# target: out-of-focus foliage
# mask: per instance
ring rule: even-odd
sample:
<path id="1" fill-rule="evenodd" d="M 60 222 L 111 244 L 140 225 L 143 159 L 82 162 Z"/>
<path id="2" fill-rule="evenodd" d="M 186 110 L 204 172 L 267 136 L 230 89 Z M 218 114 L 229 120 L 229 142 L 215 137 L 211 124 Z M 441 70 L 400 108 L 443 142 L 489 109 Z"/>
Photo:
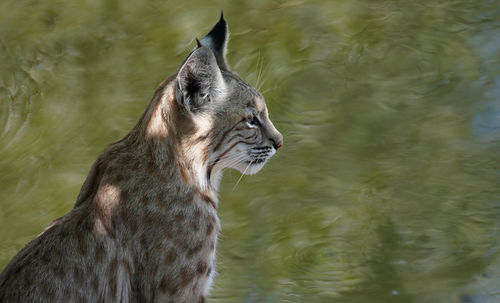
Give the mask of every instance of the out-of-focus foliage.
<path id="1" fill-rule="evenodd" d="M 0 10 L 0 268 L 51 221 L 69 211 L 93 161 L 106 145 L 123 137 L 137 121 L 159 82 L 176 71 L 184 56 L 194 47 L 194 37 L 202 37 L 217 20 L 222 7 L 231 31 L 228 59 L 233 69 L 264 92 L 274 124 L 285 136 L 285 146 L 260 174 L 245 178 L 233 189 L 239 174 L 229 171 L 222 184 L 220 214 L 223 226 L 218 253 L 218 276 L 209 302 L 444 302 L 499 302 L 500 264 L 498 242 L 500 238 L 500 7 L 496 1 L 432 0 L 412 1 L 159 1 L 40 1 L 2 0 Z"/>

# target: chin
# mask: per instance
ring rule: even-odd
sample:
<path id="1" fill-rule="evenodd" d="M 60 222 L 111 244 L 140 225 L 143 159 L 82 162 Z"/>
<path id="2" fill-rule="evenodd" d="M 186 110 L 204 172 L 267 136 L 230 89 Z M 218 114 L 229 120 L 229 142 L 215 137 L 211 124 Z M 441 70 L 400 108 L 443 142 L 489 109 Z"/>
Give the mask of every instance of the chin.
<path id="1" fill-rule="evenodd" d="M 262 164 L 253 164 L 243 173 L 246 175 L 251 175 L 255 174 L 260 171 L 263 167 L 265 163 L 260 163 Z"/>

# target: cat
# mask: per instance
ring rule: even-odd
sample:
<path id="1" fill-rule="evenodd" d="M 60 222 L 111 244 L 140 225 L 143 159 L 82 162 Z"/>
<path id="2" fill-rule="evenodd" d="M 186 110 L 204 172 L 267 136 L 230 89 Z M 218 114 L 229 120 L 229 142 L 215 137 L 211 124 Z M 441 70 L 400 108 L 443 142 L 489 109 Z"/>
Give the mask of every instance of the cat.
<path id="1" fill-rule="evenodd" d="M 81 189 L 73 209 L 66 215 L 56 220 L 16 255 L 0 275 L 0 302 L 169 302 L 182 303 L 203 302 L 209 293 L 215 272 L 215 255 L 218 235 L 221 228 L 217 213 L 218 201 L 217 194 L 223 169 L 232 168 L 246 174 L 257 173 L 283 144 L 283 138 L 270 121 L 263 96 L 256 89 L 229 70 L 225 57 L 229 32 L 222 13 L 220 19 L 182 63 L 177 73 L 161 83 L 137 125 L 121 140 L 109 146 L 93 165 Z"/>

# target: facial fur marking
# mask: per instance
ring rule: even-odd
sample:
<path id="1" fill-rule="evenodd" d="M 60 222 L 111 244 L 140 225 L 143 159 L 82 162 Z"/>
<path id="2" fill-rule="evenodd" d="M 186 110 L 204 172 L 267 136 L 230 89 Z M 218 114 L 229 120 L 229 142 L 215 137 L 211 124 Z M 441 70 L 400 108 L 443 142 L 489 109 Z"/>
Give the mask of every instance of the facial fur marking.
<path id="1" fill-rule="evenodd" d="M 222 159 L 223 159 L 225 155 L 229 153 L 234 147 L 241 143 L 250 145 L 253 143 L 251 142 L 240 141 L 233 143 L 230 147 L 221 154 L 214 162 L 211 167 L 213 168 L 217 162 L 218 162 Z"/>
<path id="2" fill-rule="evenodd" d="M 250 123 L 251 122 L 246 122 L 246 124 L 248 127 L 249 128 L 258 128 L 258 126 Z"/>
<path id="3" fill-rule="evenodd" d="M 226 136 L 232 131 L 242 122 L 244 121 L 244 119 L 240 121 L 239 121 L 235 124 L 229 129 L 223 133 L 222 137 L 214 148 L 213 151 L 216 152 L 220 147 L 224 141 Z"/>
<path id="4" fill-rule="evenodd" d="M 228 144 L 232 142 L 236 139 L 241 139 L 245 141 L 241 141 L 238 143 L 246 143 L 250 145 L 253 144 L 247 140 L 249 140 L 257 136 L 255 135 L 257 134 L 253 134 L 245 137 L 241 134 L 237 134 L 227 140 L 226 144 Z"/>

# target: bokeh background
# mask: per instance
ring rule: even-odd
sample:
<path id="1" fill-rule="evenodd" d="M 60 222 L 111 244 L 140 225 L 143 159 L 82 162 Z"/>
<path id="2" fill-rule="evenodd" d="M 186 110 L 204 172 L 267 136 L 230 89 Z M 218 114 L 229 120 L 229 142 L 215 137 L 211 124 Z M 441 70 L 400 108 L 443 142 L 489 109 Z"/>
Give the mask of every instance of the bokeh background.
<path id="1" fill-rule="evenodd" d="M 218 19 L 222 8 L 231 30 L 228 58 L 233 70 L 263 91 L 274 123 L 284 136 L 285 146 L 256 176 L 246 176 L 236 185 L 239 173 L 227 170 L 220 190 L 222 230 L 218 252 L 218 274 L 209 302 L 442 302 L 479 303 L 500 302 L 500 3 L 494 0 L 430 0 L 408 1 L 389 0 L 285 1 L 197 1 L 1 0 L 0 5 L 0 270 L 16 253 L 54 219 L 69 211 L 94 160 L 110 143 L 119 140 L 134 126 L 151 98 L 157 84 L 175 72 L 185 56 Z"/>

